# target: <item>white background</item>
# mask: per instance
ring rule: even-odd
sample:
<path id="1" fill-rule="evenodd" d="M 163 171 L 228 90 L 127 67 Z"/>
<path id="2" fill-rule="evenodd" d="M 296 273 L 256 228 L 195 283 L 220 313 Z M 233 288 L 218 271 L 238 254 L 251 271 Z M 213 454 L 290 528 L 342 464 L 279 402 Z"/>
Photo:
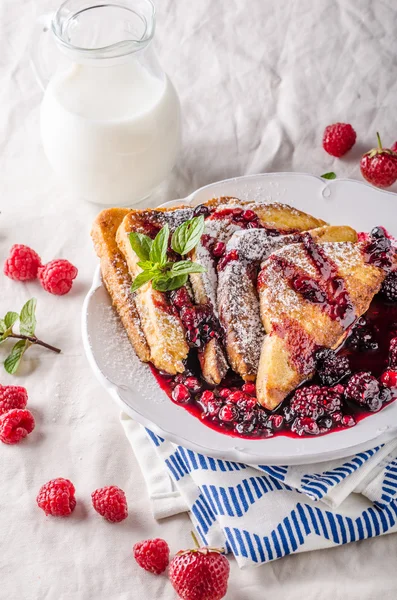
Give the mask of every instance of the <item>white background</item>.
<path id="1" fill-rule="evenodd" d="M 19 309 L 32 294 L 38 298 L 38 334 L 63 349 L 60 357 L 33 347 L 17 378 L 0 373 L 0 382 L 26 385 L 37 424 L 35 432 L 21 446 L 0 447 L 0 598 L 11 600 L 106 599 L 155 598 L 161 600 L 176 597 L 165 578 L 152 576 L 138 569 L 131 557 L 131 547 L 139 538 L 165 536 L 174 552 L 189 544 L 189 519 L 179 516 L 157 525 L 150 514 L 143 480 L 119 423 L 118 412 L 90 372 L 82 350 L 80 335 L 80 309 L 96 263 L 89 236 L 90 225 L 99 209 L 68 197 L 50 170 L 41 149 L 38 124 L 41 93 L 30 70 L 28 43 L 35 16 L 59 5 L 56 1 L 0 0 L 0 261 L 4 260 L 12 243 L 31 244 L 46 261 L 56 257 L 69 258 L 80 270 L 73 292 L 62 298 L 48 295 L 36 283 L 18 284 L 0 276 L 0 312 Z M 307 171 L 318 175 L 333 169 L 339 177 L 359 177 L 358 161 L 361 152 L 372 146 L 378 129 L 387 145 L 397 138 L 395 99 L 397 95 L 397 8 L 392 0 L 297 0 L 201 0 L 157 0 L 158 18 L 157 43 L 163 63 L 180 93 L 184 123 L 184 146 L 176 169 L 151 200 L 154 204 L 186 195 L 198 187 L 224 177 L 264 171 Z M 340 548 L 287 558 L 252 571 L 239 572 L 233 564 L 228 599 L 249 600 L 278 598 L 293 600 L 304 597 L 318 600 L 396 598 L 397 576 L 394 566 L 397 549 L 397 535 L 393 535 Z M 68 477 L 76 484 L 78 505 L 70 520 L 47 519 L 34 502 L 40 484 L 56 476 Z M 106 523 L 90 508 L 90 492 L 105 484 L 117 484 L 127 492 L 131 516 L 118 526 Z M 324 126 L 337 120 L 351 122 L 358 133 L 358 144 L 345 160 L 333 160 L 320 148 Z"/>

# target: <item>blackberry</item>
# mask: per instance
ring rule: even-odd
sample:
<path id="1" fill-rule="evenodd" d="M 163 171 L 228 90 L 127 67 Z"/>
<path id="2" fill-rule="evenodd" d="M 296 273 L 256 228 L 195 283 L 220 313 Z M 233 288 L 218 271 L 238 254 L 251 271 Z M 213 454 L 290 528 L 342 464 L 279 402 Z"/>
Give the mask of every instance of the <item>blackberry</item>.
<path id="1" fill-rule="evenodd" d="M 365 320 L 360 319 L 357 323 L 347 341 L 347 345 L 351 348 L 360 352 L 365 352 L 376 351 L 379 349 L 379 345 L 377 341 L 374 336 L 374 331 L 371 327 L 366 324 Z"/>
<path id="2" fill-rule="evenodd" d="M 210 210 L 207 206 L 203 205 L 199 205 L 195 207 L 193 213 L 195 217 L 203 215 L 206 217 L 210 214 Z"/>
<path id="3" fill-rule="evenodd" d="M 327 430 L 331 429 L 333 424 L 333 420 L 331 416 L 325 416 L 318 419 L 317 423 L 321 430 Z"/>
<path id="4" fill-rule="evenodd" d="M 327 353 L 317 353 L 317 371 L 319 379 L 323 385 L 331 387 L 335 385 L 345 377 L 349 376 L 351 372 L 349 360 L 346 356 L 337 356 L 333 350 L 327 350 Z"/>
<path id="5" fill-rule="evenodd" d="M 380 385 L 376 378 L 368 372 L 360 372 L 354 374 L 350 379 L 346 388 L 345 393 L 346 397 L 372 412 L 374 412 L 380 409 L 382 405 L 382 400 L 380 394 L 381 392 Z"/>
<path id="6" fill-rule="evenodd" d="M 314 385 L 302 388 L 296 391 L 290 403 L 290 408 L 297 417 L 308 417 L 316 421 L 319 418 L 325 415 L 332 415 L 335 411 L 340 411 L 342 400 L 342 395 L 338 389 Z"/>
<path id="7" fill-rule="evenodd" d="M 392 370 L 397 368 L 397 336 L 390 341 L 389 352 L 389 366 Z"/>

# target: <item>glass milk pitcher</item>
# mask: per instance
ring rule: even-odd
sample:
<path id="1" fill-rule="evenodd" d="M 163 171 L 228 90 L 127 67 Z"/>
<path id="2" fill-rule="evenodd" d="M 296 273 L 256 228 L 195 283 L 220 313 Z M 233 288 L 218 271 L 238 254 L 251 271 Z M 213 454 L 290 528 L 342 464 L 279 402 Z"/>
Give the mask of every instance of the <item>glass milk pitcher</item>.
<path id="1" fill-rule="evenodd" d="M 32 55 L 33 66 L 44 91 L 41 109 L 41 135 L 45 153 L 54 170 L 73 194 L 89 201 L 105 205 L 133 205 L 146 197 L 168 174 L 174 165 L 180 145 L 180 106 L 174 87 L 159 65 L 151 43 L 155 29 L 155 11 L 151 0 L 118 0 L 106 2 L 87 0 L 66 0 L 54 15 L 40 17 L 41 30 L 36 37 Z M 53 62 L 56 55 L 55 71 L 48 80 L 49 62 Z M 55 44 L 49 44 L 49 36 L 55 40 Z M 43 31 L 52 35 L 42 36 Z M 56 47 L 61 51 L 53 53 Z"/>

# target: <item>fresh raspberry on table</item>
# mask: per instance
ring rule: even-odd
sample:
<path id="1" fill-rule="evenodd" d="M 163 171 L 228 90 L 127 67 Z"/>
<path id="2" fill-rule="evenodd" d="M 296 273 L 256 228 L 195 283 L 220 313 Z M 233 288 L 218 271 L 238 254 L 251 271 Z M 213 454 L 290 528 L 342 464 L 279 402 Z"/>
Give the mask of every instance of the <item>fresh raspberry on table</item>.
<path id="1" fill-rule="evenodd" d="M 43 485 L 40 489 L 36 500 L 39 507 L 44 511 L 46 515 L 50 515 L 58 517 L 69 516 L 76 506 L 75 489 L 71 481 L 63 478 L 56 478 Z"/>
<path id="2" fill-rule="evenodd" d="M 35 429 L 35 421 L 33 416 L 30 411 L 18 409 L 15 408 L 5 413 L 0 416 L 0 441 L 6 444 L 17 444 Z"/>
<path id="3" fill-rule="evenodd" d="M 356 139 L 356 132 L 350 124 L 342 123 L 336 123 L 326 127 L 323 136 L 323 149 L 329 154 L 335 157 L 341 157 L 351 149 L 355 143 Z"/>
<path id="4" fill-rule="evenodd" d="M 11 247 L 9 255 L 4 264 L 3 271 L 5 275 L 14 280 L 23 281 L 33 280 L 37 278 L 38 269 L 41 265 L 41 260 L 38 254 L 28 246 L 20 244 L 16 244 Z"/>
<path id="5" fill-rule="evenodd" d="M 26 406 L 28 398 L 27 392 L 25 388 L 21 386 L 4 386 L 0 385 L 0 415 L 5 413 L 13 409 L 24 409 Z"/>
<path id="6" fill-rule="evenodd" d="M 78 273 L 77 268 L 68 261 L 64 259 L 56 259 L 38 268 L 38 277 L 42 286 L 46 291 L 55 295 L 63 295 L 69 292 Z"/>
<path id="7" fill-rule="evenodd" d="M 136 543 L 133 548 L 133 554 L 135 559 L 139 566 L 148 571 L 155 574 L 160 574 L 164 572 L 168 565 L 170 552 L 169 547 L 166 541 L 157 537 L 156 539 L 145 540 Z"/>
<path id="8" fill-rule="evenodd" d="M 382 188 L 390 187 L 397 179 L 397 154 L 390 149 L 383 149 L 379 133 L 377 133 L 378 147 L 372 149 L 363 155 L 360 162 L 360 167 L 362 175 L 368 182 L 377 187 Z"/>
<path id="9" fill-rule="evenodd" d="M 114 523 L 119 522 L 127 518 L 128 514 L 128 507 L 125 492 L 116 486 L 108 486 L 96 490 L 91 494 L 93 507 L 103 517 L 110 522 Z"/>
<path id="10" fill-rule="evenodd" d="M 178 552 L 171 562 L 169 570 L 169 578 L 178 596 L 183 600 L 220 600 L 226 596 L 230 569 L 229 562 L 225 556 L 221 554 L 219 550 L 210 548 L 199 548 L 195 549 Z"/>

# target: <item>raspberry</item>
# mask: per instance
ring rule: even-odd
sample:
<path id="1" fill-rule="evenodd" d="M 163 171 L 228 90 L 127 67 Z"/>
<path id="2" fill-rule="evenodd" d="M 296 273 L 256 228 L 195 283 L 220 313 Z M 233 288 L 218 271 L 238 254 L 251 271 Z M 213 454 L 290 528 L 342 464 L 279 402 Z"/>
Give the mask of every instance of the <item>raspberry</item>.
<path id="1" fill-rule="evenodd" d="M 295 393 L 290 403 L 290 408 L 295 415 L 301 417 L 309 417 L 316 420 L 326 414 L 331 415 L 335 412 L 340 410 L 342 401 L 342 397 L 339 389 L 322 387 L 315 385 L 298 389 Z"/>
<path id="2" fill-rule="evenodd" d="M 385 279 L 382 285 L 380 292 L 384 297 L 387 300 L 394 303 L 397 302 L 397 271 L 392 271 L 394 272 L 389 273 Z"/>
<path id="3" fill-rule="evenodd" d="M 357 424 L 356 423 L 356 422 L 352 415 L 343 415 L 342 419 L 341 420 L 341 424 L 345 427 L 352 427 Z"/>
<path id="4" fill-rule="evenodd" d="M 397 391 L 397 371 L 393 370 L 388 370 L 382 374 L 380 378 L 380 380 L 381 384 L 395 391 Z"/>
<path id="5" fill-rule="evenodd" d="M 356 133 L 350 124 L 340 123 L 335 123 L 335 124 L 327 126 L 324 132 L 323 139 L 323 147 L 326 152 L 335 157 L 341 157 L 352 148 L 356 140 Z"/>
<path id="6" fill-rule="evenodd" d="M 244 398 L 244 393 L 240 390 L 235 390 L 237 391 L 233 391 L 228 397 L 228 401 L 235 403 Z"/>
<path id="7" fill-rule="evenodd" d="M 234 404 L 228 403 L 221 408 L 219 415 L 220 420 L 228 423 L 231 422 L 236 421 L 238 416 L 238 411 Z"/>
<path id="8" fill-rule="evenodd" d="M 168 565 L 170 552 L 169 547 L 166 541 L 157 537 L 156 539 L 142 541 L 135 544 L 133 548 L 133 554 L 136 561 L 140 567 L 152 573 L 157 574 L 163 573 Z"/>
<path id="9" fill-rule="evenodd" d="M 368 182 L 375 186 L 382 188 L 390 187 L 397 179 L 397 154 L 389 149 L 383 149 L 380 138 L 379 133 L 377 133 L 378 143 L 378 147 L 371 150 L 363 155 L 360 162 L 360 167 L 362 175 Z"/>
<path id="10" fill-rule="evenodd" d="M 40 266 L 38 270 L 38 278 L 43 288 L 48 292 L 55 295 L 63 295 L 69 292 L 73 285 L 73 281 L 76 277 L 78 272 L 77 268 L 72 265 L 69 261 L 62 259 L 56 259 L 43 266 Z"/>
<path id="11" fill-rule="evenodd" d="M 0 441 L 6 444 L 14 444 L 18 443 L 35 429 L 35 421 L 33 415 L 27 410 L 23 410 L 14 408 L 5 413 L 0 416 Z"/>
<path id="12" fill-rule="evenodd" d="M 248 382 L 242 386 L 242 391 L 249 395 L 256 396 L 256 387 L 254 383 Z"/>
<path id="13" fill-rule="evenodd" d="M 226 247 L 225 243 L 221 242 L 217 242 L 219 243 L 216 243 L 212 250 L 212 253 L 214 257 L 219 258 L 223 256 L 225 252 L 226 248 Z"/>
<path id="14" fill-rule="evenodd" d="M 94 509 L 107 520 L 113 523 L 120 522 L 128 517 L 128 507 L 125 492 L 116 486 L 108 486 L 96 490 L 91 494 L 92 502 Z"/>
<path id="15" fill-rule="evenodd" d="M 317 435 L 321 432 L 317 423 L 313 418 L 309 417 L 296 418 L 291 427 L 291 430 L 301 436 L 306 433 L 312 435 Z"/>
<path id="16" fill-rule="evenodd" d="M 182 403 L 187 403 L 190 399 L 190 393 L 186 386 L 182 384 L 178 384 L 174 389 L 171 394 L 172 398 L 175 402 Z"/>
<path id="17" fill-rule="evenodd" d="M 0 385 L 0 415 L 12 409 L 24 409 L 26 406 L 28 398 L 27 392 L 25 388 L 20 386 L 4 386 Z"/>
<path id="18" fill-rule="evenodd" d="M 337 356 L 333 350 L 327 349 L 323 349 L 316 353 L 318 375 L 322 384 L 326 386 L 333 386 L 343 379 L 345 377 L 351 374 L 351 372 L 348 358 L 343 356 Z"/>
<path id="19" fill-rule="evenodd" d="M 196 377 L 190 376 L 185 379 L 185 386 L 190 390 L 195 393 L 200 391 L 202 386 L 200 382 Z"/>
<path id="20" fill-rule="evenodd" d="M 397 337 L 395 337 L 391 339 L 389 349 L 389 366 L 392 370 L 397 368 Z"/>
<path id="21" fill-rule="evenodd" d="M 379 410 L 382 405 L 382 401 L 380 397 L 380 385 L 376 378 L 368 372 L 360 372 L 354 374 L 349 381 L 345 393 L 346 397 L 354 401 L 363 407 L 367 408 L 373 412 Z"/>
<path id="22" fill-rule="evenodd" d="M 272 431 L 281 429 L 284 423 L 284 419 L 282 415 L 274 414 L 269 416 L 267 423 L 267 425 Z"/>
<path id="23" fill-rule="evenodd" d="M 11 247 L 10 253 L 4 264 L 4 268 L 3 270 L 5 275 L 14 280 L 23 281 L 33 280 L 37 278 L 38 269 L 41 264 L 41 260 L 38 254 L 32 249 L 27 246 L 20 244 L 16 244 Z"/>
<path id="24" fill-rule="evenodd" d="M 39 507 L 44 511 L 46 515 L 59 516 L 69 516 L 76 506 L 75 489 L 71 481 L 63 478 L 56 478 L 43 485 L 40 489 L 36 500 Z"/>
<path id="25" fill-rule="evenodd" d="M 219 390 L 219 396 L 225 399 L 229 397 L 232 393 L 232 392 L 233 391 L 228 388 L 223 388 Z"/>

